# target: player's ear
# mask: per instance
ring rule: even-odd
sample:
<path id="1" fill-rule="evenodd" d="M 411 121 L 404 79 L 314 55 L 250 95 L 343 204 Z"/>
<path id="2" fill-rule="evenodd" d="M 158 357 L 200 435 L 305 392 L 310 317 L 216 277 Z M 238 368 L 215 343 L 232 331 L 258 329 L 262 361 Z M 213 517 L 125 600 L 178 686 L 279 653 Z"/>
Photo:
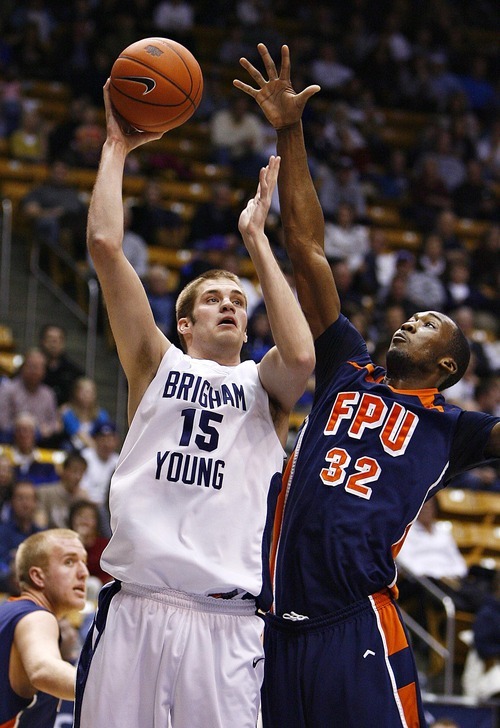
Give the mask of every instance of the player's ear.
<path id="1" fill-rule="evenodd" d="M 178 332 L 182 335 L 184 335 L 189 331 L 190 325 L 190 321 L 187 317 L 183 317 L 178 320 L 177 324 L 177 328 Z"/>
<path id="2" fill-rule="evenodd" d="M 443 379 L 448 379 L 452 375 L 456 373 L 458 368 L 457 364 L 453 358 L 449 356 L 441 358 L 438 363 L 441 373 L 445 375 Z"/>
<path id="3" fill-rule="evenodd" d="M 245 331 L 243 341 L 246 343 L 248 340 L 248 336 L 247 331 Z"/>
<path id="4" fill-rule="evenodd" d="M 33 584 L 39 588 L 43 588 L 45 585 L 45 576 L 42 568 L 37 566 L 32 566 L 29 570 L 29 576 Z"/>

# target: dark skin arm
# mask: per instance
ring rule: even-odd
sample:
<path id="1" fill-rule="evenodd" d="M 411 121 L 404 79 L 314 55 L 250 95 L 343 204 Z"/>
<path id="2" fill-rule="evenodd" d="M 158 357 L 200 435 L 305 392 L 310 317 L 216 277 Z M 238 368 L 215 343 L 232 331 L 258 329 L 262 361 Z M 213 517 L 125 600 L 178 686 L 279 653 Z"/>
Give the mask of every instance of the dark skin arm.
<path id="1" fill-rule="evenodd" d="M 241 66 L 247 71 L 259 88 L 255 88 L 238 80 L 233 81 L 235 86 L 254 98 L 277 133 L 277 154 L 282 157 L 278 183 L 281 216 L 287 252 L 293 266 L 298 298 L 315 339 L 338 318 L 340 311 L 340 302 L 330 266 L 324 254 L 324 218 L 308 165 L 301 119 L 303 110 L 309 98 L 321 89 L 316 85 L 310 86 L 298 94 L 293 89 L 290 78 L 290 55 L 287 45 L 282 47 L 281 66 L 279 75 L 275 64 L 264 44 L 259 44 L 258 49 L 266 71 L 268 80 L 245 58 L 240 59 Z"/>

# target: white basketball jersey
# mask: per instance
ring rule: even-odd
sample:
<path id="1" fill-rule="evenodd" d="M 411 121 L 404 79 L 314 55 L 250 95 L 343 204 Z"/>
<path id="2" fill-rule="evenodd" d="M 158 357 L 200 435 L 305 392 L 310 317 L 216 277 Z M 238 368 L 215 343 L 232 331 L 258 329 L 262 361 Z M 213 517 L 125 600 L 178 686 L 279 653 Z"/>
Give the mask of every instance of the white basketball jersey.
<path id="1" fill-rule="evenodd" d="M 259 380 L 256 363 L 248 361 L 232 367 L 222 366 L 212 361 L 194 359 L 170 345 L 134 416 L 111 482 L 110 502 L 112 537 L 102 556 L 102 567 L 119 580 L 169 588 L 195 594 L 210 594 L 238 589 L 258 596 L 262 588 L 263 536 L 267 515 L 267 499 L 271 478 L 282 471 L 284 452 L 275 430 L 269 410 L 269 399 Z"/>

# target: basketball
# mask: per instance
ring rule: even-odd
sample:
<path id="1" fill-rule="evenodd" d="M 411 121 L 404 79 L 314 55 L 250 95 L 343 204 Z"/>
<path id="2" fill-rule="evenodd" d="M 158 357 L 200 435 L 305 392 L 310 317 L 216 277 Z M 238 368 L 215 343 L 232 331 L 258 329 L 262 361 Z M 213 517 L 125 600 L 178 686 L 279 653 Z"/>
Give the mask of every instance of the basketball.
<path id="1" fill-rule="evenodd" d="M 166 38 L 153 37 L 140 40 L 126 47 L 113 64 L 110 75 L 110 98 L 115 109 L 126 122 L 138 131 L 153 132 L 164 132 L 179 126 L 186 122 L 196 110 L 201 100 L 203 89 L 203 76 L 198 62 L 191 52 L 180 43 Z"/>

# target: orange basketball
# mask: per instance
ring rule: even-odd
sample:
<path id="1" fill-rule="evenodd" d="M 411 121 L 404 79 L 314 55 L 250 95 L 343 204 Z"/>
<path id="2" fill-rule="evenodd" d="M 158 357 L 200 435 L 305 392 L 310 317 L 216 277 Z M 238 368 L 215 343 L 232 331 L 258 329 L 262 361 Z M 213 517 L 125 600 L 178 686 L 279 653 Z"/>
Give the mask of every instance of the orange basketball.
<path id="1" fill-rule="evenodd" d="M 110 77 L 110 94 L 113 105 L 120 116 L 134 128 L 141 131 L 156 132 L 167 131 L 181 125 L 191 117 L 200 103 L 203 90 L 203 78 L 201 68 L 192 53 L 178 42 L 164 38 L 153 37 L 137 41 L 123 50 L 112 66 Z"/>

